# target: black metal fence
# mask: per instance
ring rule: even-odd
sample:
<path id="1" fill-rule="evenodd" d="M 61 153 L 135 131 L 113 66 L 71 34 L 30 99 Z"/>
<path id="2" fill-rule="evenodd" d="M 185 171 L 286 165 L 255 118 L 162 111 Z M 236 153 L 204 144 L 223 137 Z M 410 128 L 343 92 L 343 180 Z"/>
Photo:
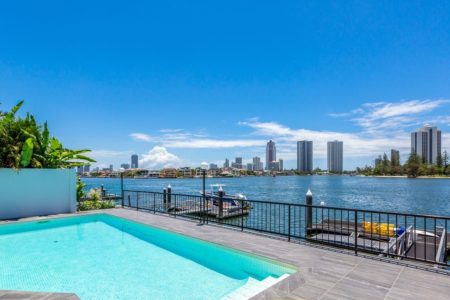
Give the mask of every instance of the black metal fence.
<path id="1" fill-rule="evenodd" d="M 291 239 L 303 240 L 350 249 L 356 253 L 364 252 L 402 259 L 407 259 L 429 263 L 439 266 L 449 267 L 448 260 L 450 245 L 448 245 L 450 217 L 408 214 L 312 205 L 284 203 L 266 201 L 235 199 L 231 200 L 224 197 L 180 194 L 175 194 L 170 191 L 158 192 L 127 190 L 123 190 L 122 206 L 151 212 L 168 214 L 173 216 L 194 219 L 206 224 L 215 223 L 233 227 L 243 230 L 249 230 L 281 236 Z"/>

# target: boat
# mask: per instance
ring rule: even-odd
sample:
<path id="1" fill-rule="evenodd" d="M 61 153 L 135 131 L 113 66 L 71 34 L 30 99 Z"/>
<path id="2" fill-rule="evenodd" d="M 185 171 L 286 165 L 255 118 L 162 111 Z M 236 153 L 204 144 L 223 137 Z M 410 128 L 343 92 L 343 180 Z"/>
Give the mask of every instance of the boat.
<path id="1" fill-rule="evenodd" d="M 211 184 L 210 187 L 210 191 L 206 191 L 205 193 L 207 200 L 212 200 L 212 204 L 215 206 L 219 206 L 219 193 L 223 191 L 223 208 L 228 209 L 247 209 L 251 208 L 251 202 L 247 201 L 247 197 L 242 193 L 238 193 L 234 195 L 227 195 L 222 187 L 226 186 L 222 184 Z M 203 195 L 203 191 L 200 191 L 200 194 Z"/>

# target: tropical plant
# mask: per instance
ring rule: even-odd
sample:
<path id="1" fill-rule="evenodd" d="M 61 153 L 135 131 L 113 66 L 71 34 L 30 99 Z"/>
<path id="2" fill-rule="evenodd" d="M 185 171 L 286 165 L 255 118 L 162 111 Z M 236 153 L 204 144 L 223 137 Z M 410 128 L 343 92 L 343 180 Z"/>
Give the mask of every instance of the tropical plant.
<path id="1" fill-rule="evenodd" d="M 78 210 L 81 211 L 100 209 L 103 209 L 114 208 L 115 206 L 113 201 L 105 200 L 102 199 L 102 196 L 101 189 L 91 189 L 87 194 L 87 198 L 90 200 L 80 201 L 78 203 Z"/>
<path id="2" fill-rule="evenodd" d="M 84 149 L 82 150 L 71 150 L 63 147 L 58 139 L 50 136 L 47 123 L 39 125 L 32 114 L 27 113 L 25 119 L 15 116 L 24 103 L 22 100 L 8 112 L 0 112 L 0 143 L 2 146 L 0 149 L 0 167 L 17 169 L 22 168 L 71 168 L 88 164 L 96 161 L 84 155 L 91 150 Z"/>
<path id="3" fill-rule="evenodd" d="M 84 188 L 86 185 L 85 183 L 81 181 L 80 177 L 77 177 L 76 192 L 77 190 L 77 201 L 79 202 L 82 198 L 86 197 L 86 191 L 85 193 Z"/>

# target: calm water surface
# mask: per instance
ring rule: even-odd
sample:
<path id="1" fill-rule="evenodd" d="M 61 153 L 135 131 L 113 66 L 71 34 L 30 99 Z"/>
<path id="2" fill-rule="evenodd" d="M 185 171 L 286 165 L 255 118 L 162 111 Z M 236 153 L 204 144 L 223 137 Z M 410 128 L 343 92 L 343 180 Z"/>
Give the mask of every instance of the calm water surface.
<path id="1" fill-rule="evenodd" d="M 326 206 L 332 206 L 373 210 L 450 216 L 450 179 L 421 179 L 354 177 L 346 176 L 280 176 L 275 178 L 269 177 L 214 178 L 207 178 L 207 184 L 221 183 L 226 185 L 225 189 L 228 194 L 242 193 L 246 195 L 248 199 L 273 201 L 291 203 L 305 203 L 305 192 L 310 188 L 314 195 L 314 205 L 324 201 Z M 170 183 L 173 192 L 198 194 L 202 186 L 202 178 L 192 179 L 124 179 L 125 189 L 138 190 L 161 191 Z M 98 187 L 103 184 L 105 188 L 110 192 L 120 193 L 120 179 L 100 178 L 83 178 L 87 189 Z"/>

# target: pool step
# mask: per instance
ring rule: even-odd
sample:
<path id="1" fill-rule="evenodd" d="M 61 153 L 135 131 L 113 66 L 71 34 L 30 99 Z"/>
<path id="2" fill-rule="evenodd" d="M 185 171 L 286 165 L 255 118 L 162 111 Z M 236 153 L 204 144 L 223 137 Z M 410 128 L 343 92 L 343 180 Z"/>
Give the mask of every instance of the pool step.
<path id="1" fill-rule="evenodd" d="M 246 284 L 221 299 L 224 300 L 243 300 L 248 299 L 258 294 L 284 279 L 290 275 L 285 274 L 277 278 L 270 276 L 261 281 L 259 281 L 251 277 L 248 280 Z"/>

